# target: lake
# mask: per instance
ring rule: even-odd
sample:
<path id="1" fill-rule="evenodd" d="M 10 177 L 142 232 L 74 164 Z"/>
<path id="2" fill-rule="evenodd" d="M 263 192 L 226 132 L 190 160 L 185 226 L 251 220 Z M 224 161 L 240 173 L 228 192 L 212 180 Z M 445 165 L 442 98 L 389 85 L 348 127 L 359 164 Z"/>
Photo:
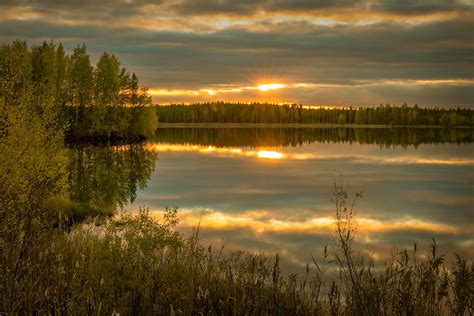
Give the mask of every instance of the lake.
<path id="1" fill-rule="evenodd" d="M 290 270 L 297 269 L 314 259 L 321 260 L 325 245 L 331 244 L 334 231 L 334 206 L 331 200 L 331 193 L 335 182 L 344 184 L 350 196 L 361 191 L 363 196 L 355 205 L 358 227 L 356 245 L 381 263 L 395 248 L 410 247 L 415 240 L 425 250 L 434 237 L 442 251 L 461 254 L 474 260 L 474 131 L 467 129 L 399 129 L 283 128 L 162 128 L 157 131 L 155 139 L 141 144 L 106 146 L 77 146 L 71 149 L 70 180 L 73 199 L 92 201 L 97 207 L 114 208 L 119 205 L 133 210 L 142 205 L 149 207 L 151 211 L 159 213 L 167 206 L 178 206 L 180 220 L 179 229 L 187 234 L 199 223 L 201 240 L 218 248 L 224 246 L 225 251 L 242 250 L 280 254 L 284 265 Z"/>

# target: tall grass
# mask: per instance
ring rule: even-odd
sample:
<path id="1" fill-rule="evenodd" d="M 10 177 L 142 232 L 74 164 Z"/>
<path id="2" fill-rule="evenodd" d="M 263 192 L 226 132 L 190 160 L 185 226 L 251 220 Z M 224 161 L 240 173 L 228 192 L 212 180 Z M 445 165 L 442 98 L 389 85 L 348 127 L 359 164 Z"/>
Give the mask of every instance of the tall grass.
<path id="1" fill-rule="evenodd" d="M 280 271 L 279 257 L 240 251 L 226 256 L 222 250 L 204 246 L 199 240 L 199 226 L 188 239 L 176 232 L 177 214 L 175 209 L 167 209 L 163 221 L 157 221 L 147 209 L 141 208 L 136 215 L 125 213 L 99 226 L 92 221 L 77 227 L 66 233 L 56 232 L 38 240 L 36 246 L 22 257 L 20 273 L 4 268 L 10 266 L 3 257 L 0 279 L 0 312 L 10 314 L 64 314 L 95 315 L 116 313 L 138 315 L 158 314 L 185 315 L 195 314 L 260 315 L 473 315 L 474 266 L 459 256 L 453 264 L 447 264 L 434 242 L 427 256 L 420 256 L 415 243 L 414 249 L 395 252 L 382 269 L 377 268 L 354 247 L 356 224 L 353 203 L 346 205 L 348 196 L 341 185 L 335 184 L 333 196 L 336 210 L 337 227 L 334 244 L 325 250 L 329 271 L 314 262 L 299 274 L 286 274 Z"/>

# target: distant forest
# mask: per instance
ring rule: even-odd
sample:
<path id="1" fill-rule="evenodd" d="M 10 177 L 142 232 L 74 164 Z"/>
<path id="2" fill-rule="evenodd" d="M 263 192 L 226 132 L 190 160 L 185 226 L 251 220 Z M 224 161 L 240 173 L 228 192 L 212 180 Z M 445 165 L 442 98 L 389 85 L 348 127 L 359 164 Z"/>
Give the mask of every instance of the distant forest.
<path id="1" fill-rule="evenodd" d="M 381 105 L 377 107 L 357 108 L 311 108 L 296 104 L 290 105 L 281 105 L 265 103 L 234 103 L 214 102 L 212 103 L 200 103 L 189 105 L 179 104 L 156 106 L 159 122 L 164 123 L 257 123 L 280 124 L 336 124 L 340 125 L 351 124 L 376 125 L 407 126 L 444 126 L 448 127 L 461 126 L 474 126 L 474 110 L 459 108 L 455 109 L 423 108 L 416 106 L 410 107 L 405 104 L 401 106 Z"/>
<path id="2" fill-rule="evenodd" d="M 140 88 L 138 77 L 121 67 L 121 63 L 114 54 L 103 53 L 95 66 L 92 65 L 85 45 L 77 46 L 69 56 L 62 45 L 49 42 L 36 46 L 28 47 L 27 42 L 16 41 L 11 44 L 0 46 L 0 105 L 3 115 L 3 123 L 7 122 L 7 116 L 21 108 L 26 110 L 49 124 L 55 123 L 58 129 L 66 128 L 65 134 L 68 139 L 139 138 L 153 134 L 157 124 L 156 111 L 150 107 L 151 99 L 144 88 Z"/>

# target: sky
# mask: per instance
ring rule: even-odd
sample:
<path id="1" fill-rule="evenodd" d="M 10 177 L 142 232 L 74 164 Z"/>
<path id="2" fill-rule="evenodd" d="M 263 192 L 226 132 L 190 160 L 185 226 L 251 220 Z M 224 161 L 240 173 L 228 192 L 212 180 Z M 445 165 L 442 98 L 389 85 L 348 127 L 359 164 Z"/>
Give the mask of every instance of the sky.
<path id="1" fill-rule="evenodd" d="M 294 102 L 310 105 L 371 106 L 383 103 L 444 107 L 474 107 L 474 0 L 334 0 L 156 0 L 0 0 L 0 43 L 6 44 L 16 39 L 26 40 L 32 45 L 51 40 L 62 43 L 69 50 L 85 42 L 94 62 L 105 51 L 115 54 L 129 70 L 136 72 L 156 103 L 211 101 L 245 101 Z"/>

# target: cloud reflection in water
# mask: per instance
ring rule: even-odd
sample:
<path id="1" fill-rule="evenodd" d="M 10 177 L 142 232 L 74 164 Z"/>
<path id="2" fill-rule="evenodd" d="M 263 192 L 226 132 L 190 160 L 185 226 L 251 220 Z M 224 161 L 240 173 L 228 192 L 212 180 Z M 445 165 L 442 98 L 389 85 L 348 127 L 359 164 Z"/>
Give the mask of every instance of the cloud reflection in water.
<path id="1" fill-rule="evenodd" d="M 166 206 L 175 205 L 180 206 L 180 229 L 187 231 L 200 220 L 203 241 L 225 243 L 228 250 L 241 248 L 253 251 L 288 253 L 288 266 L 293 267 L 310 261 L 312 252 L 316 256 L 329 241 L 334 227 L 334 214 L 330 199 L 331 186 L 336 176 L 341 175 L 351 191 L 364 190 L 364 198 L 358 202 L 358 242 L 362 245 L 369 244 L 372 253 L 381 260 L 390 254 L 393 245 L 404 246 L 415 240 L 427 243 L 435 236 L 443 251 L 458 252 L 472 259 L 474 255 L 472 250 L 474 225 L 473 198 L 474 161 L 472 157 L 472 145 L 440 144 L 405 148 L 399 147 L 383 148 L 378 146 L 342 143 L 321 144 L 313 143 L 292 147 L 287 146 L 254 148 L 250 147 L 227 147 L 154 143 L 148 146 L 159 154 L 155 171 L 147 188 L 139 192 L 135 205 L 146 205 L 158 212 Z M 201 216 L 201 209 L 208 210 Z"/>

